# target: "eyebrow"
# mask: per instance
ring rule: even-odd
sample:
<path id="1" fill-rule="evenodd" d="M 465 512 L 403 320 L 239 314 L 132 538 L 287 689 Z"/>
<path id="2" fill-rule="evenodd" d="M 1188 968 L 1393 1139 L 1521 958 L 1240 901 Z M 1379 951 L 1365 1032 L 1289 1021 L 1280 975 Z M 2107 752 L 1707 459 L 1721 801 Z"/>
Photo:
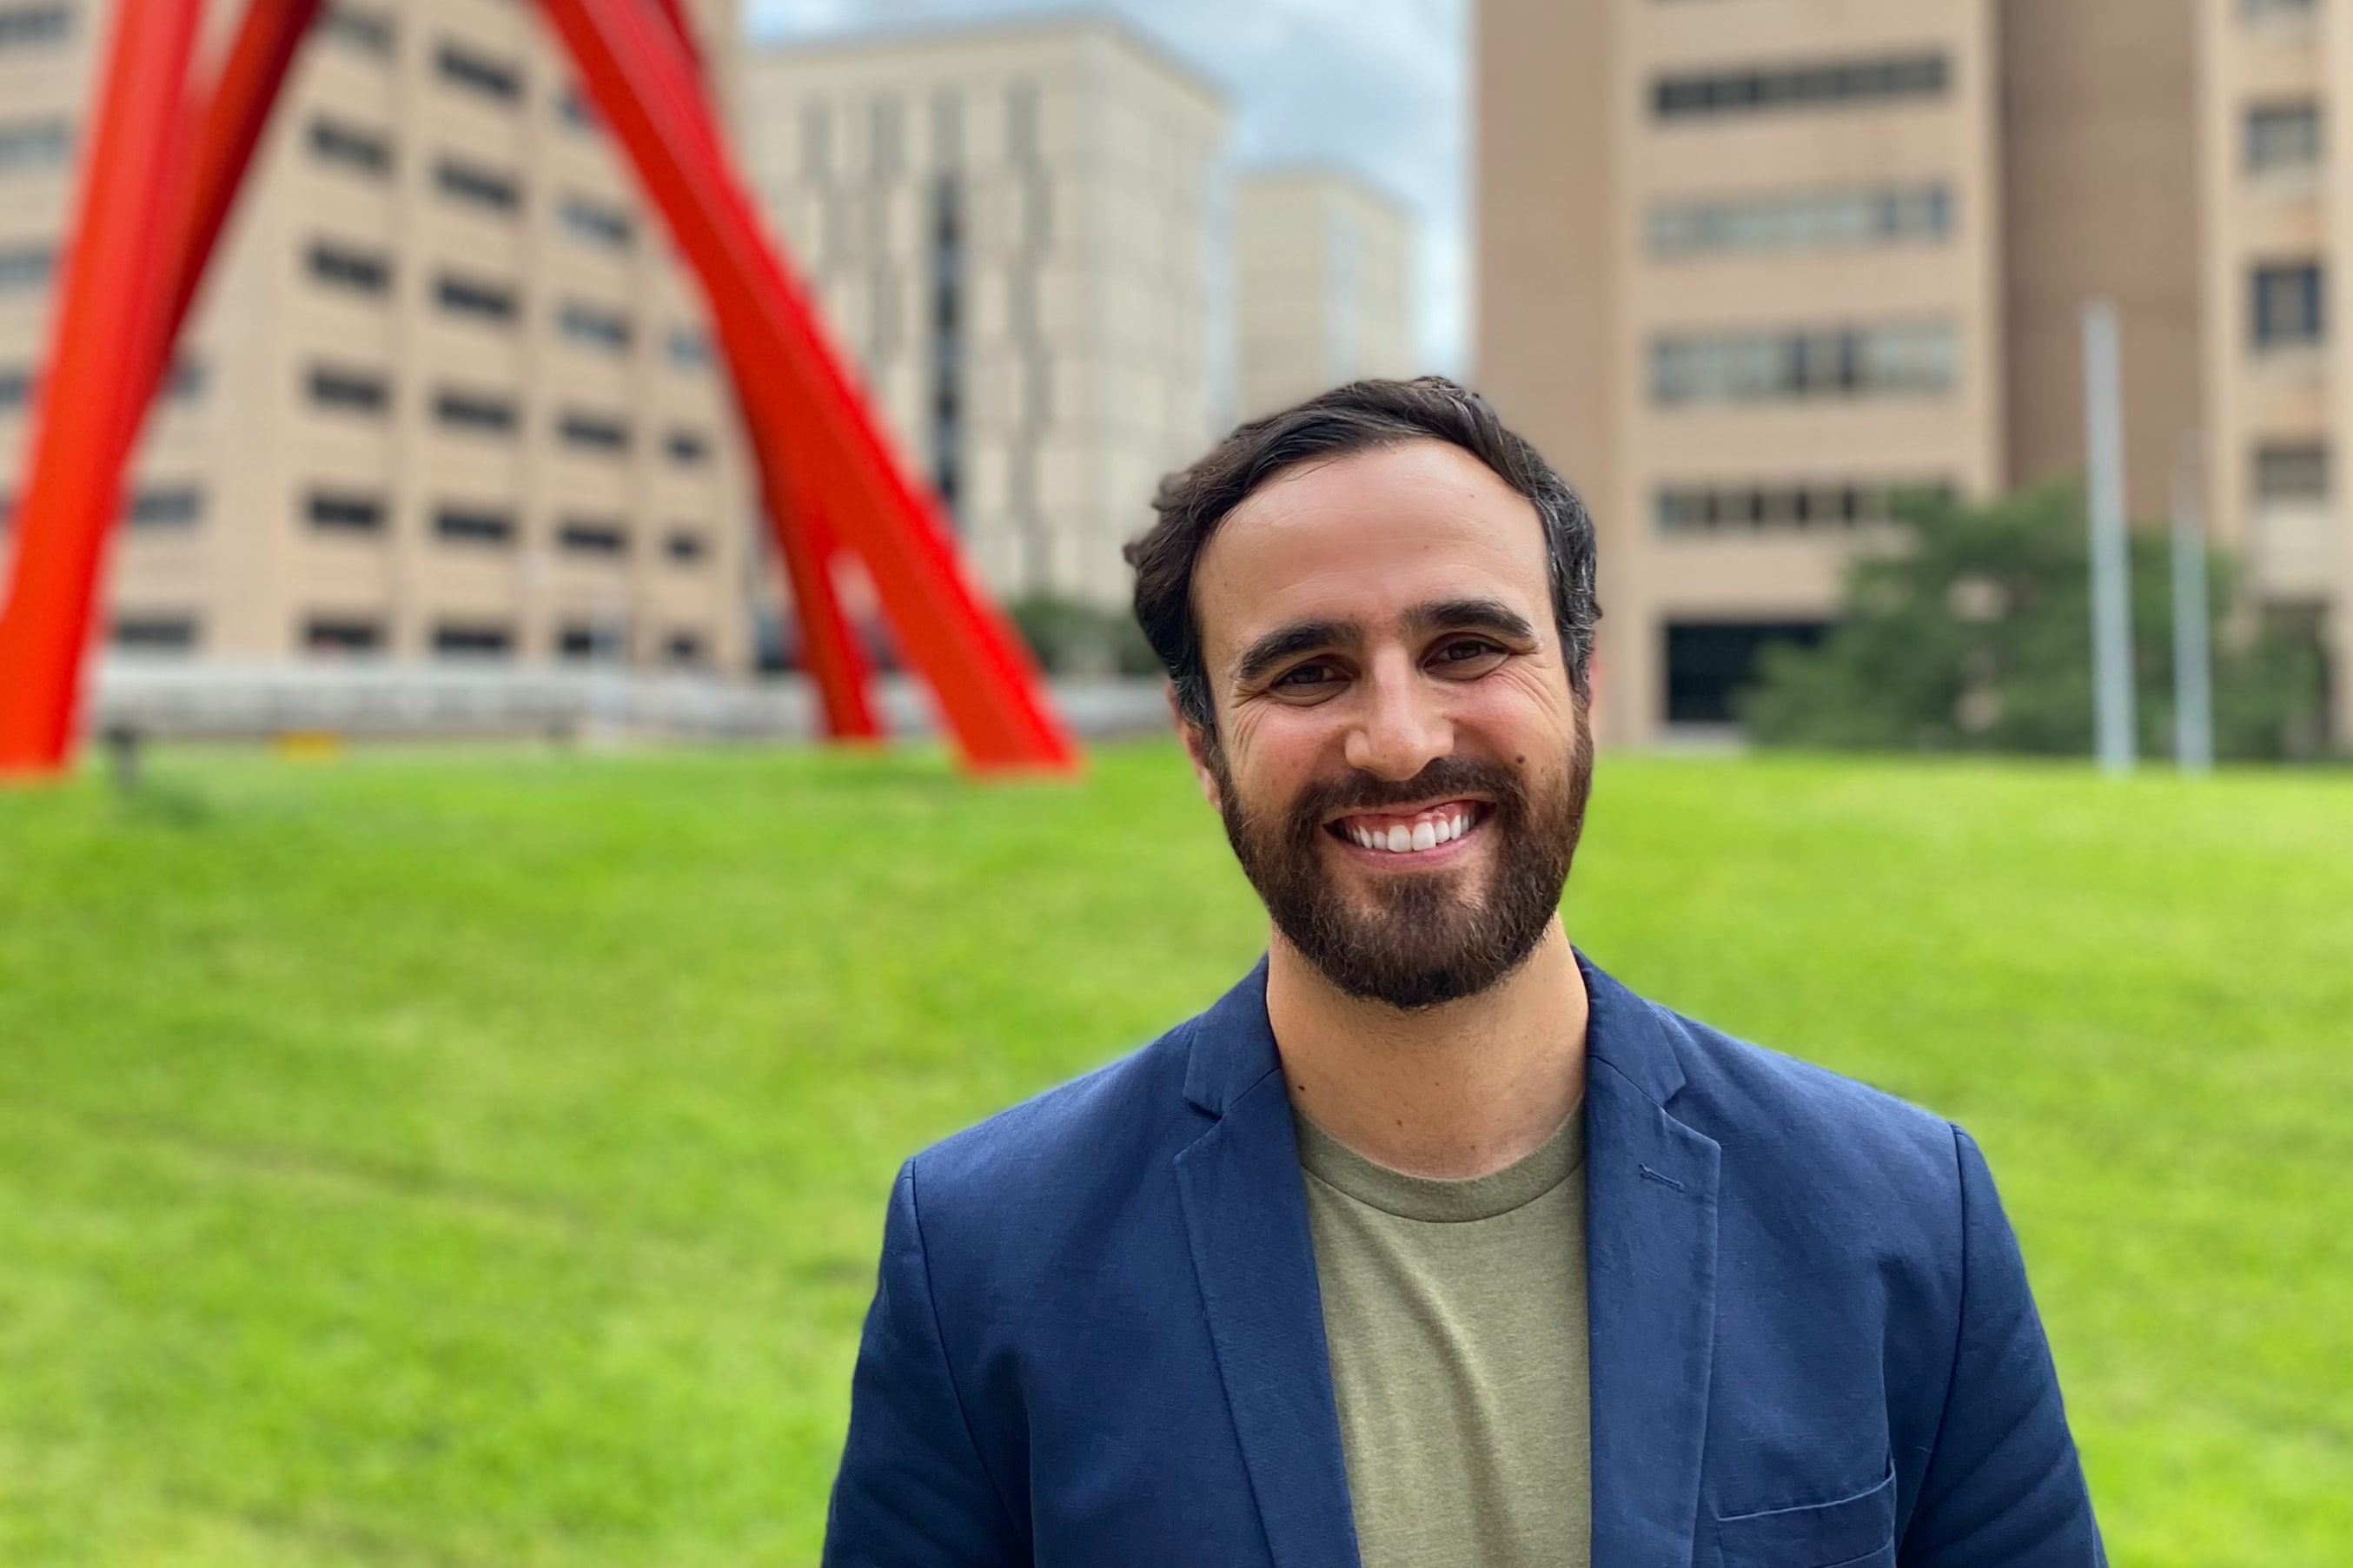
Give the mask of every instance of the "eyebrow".
<path id="1" fill-rule="evenodd" d="M 1350 619 L 1324 618 L 1289 623 L 1257 638 L 1244 651 L 1236 666 L 1236 680 L 1251 685 L 1288 660 L 1303 654 L 1361 646 L 1365 634 L 1362 623 Z M 1525 616 L 1498 600 L 1476 597 L 1431 602 L 1411 607 L 1402 618 L 1408 635 L 1422 635 L 1443 630 L 1484 629 L 1524 643 L 1535 641 L 1535 630 Z"/>

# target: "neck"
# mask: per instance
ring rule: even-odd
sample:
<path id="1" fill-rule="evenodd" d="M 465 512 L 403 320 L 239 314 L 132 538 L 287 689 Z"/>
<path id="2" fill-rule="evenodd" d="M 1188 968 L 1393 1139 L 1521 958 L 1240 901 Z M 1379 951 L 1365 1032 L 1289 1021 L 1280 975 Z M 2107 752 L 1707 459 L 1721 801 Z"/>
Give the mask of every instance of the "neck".
<path id="1" fill-rule="evenodd" d="M 1393 1169 L 1428 1177 L 1463 1179 L 1504 1169 L 1540 1146 L 1580 1103 L 1584 1087 L 1588 993 L 1557 916 L 1528 960 L 1485 993 L 1411 1013 L 1341 993 L 1276 931 L 1271 942 L 1266 1004 L 1293 1106 L 1325 1131 L 1365 1157 Z"/>

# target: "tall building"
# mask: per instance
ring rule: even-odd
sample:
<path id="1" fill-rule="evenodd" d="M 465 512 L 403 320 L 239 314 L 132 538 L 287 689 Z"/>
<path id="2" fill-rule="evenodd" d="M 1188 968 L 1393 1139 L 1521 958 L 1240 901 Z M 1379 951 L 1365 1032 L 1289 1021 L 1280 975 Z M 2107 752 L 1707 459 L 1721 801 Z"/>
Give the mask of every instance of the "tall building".
<path id="1" fill-rule="evenodd" d="M 1130 593 L 1120 546 L 1145 528 L 1158 478 L 1198 455 L 1211 434 L 1212 185 L 1228 123 L 1223 101 L 1194 75 L 1113 19 L 1082 16 L 964 31 L 894 32 L 761 49 L 745 62 L 744 150 L 762 199 L 896 435 L 948 502 L 966 552 L 1002 597 L 1050 594 L 1115 605 Z"/>
<path id="2" fill-rule="evenodd" d="M 1237 181 L 1234 225 L 1239 402 L 1245 418 L 1274 411 L 1330 386 L 1364 376 L 1409 376 L 1417 369 L 1412 293 L 1413 217 L 1393 200 L 1349 174 L 1327 168 L 1278 168 L 1252 172 Z"/>
<path id="3" fill-rule="evenodd" d="M 2216 536 L 2246 551 L 2261 601 L 2329 616 L 2338 734 L 2353 724 L 2353 527 L 2328 480 L 2329 451 L 2353 405 L 2328 393 L 2353 383 L 2322 317 L 2327 258 L 2353 213 L 2316 174 L 2331 86 L 2353 68 L 2353 31 L 2308 0 L 1487 0 L 1479 10 L 1479 380 L 1588 495 L 1602 534 L 1601 728 L 1610 741 L 1643 742 L 1683 724 L 1721 724 L 1764 641 L 1817 637 L 1837 613 L 1844 564 L 1872 542 L 1891 489 L 1927 484 L 1985 496 L 2083 467 L 2079 310 L 2088 297 L 2111 299 L 2122 316 L 2128 510 L 2160 521 L 2186 447 L 2204 448 L 2205 505 Z"/>
<path id="4" fill-rule="evenodd" d="M 622 658 L 649 665 L 737 669 L 748 662 L 745 507 L 733 411 L 695 293 L 532 6 L 503 0 L 334 0 L 324 8 L 276 110 L 135 466 L 107 588 L 104 636 L 119 649 L 259 663 L 359 656 L 532 660 Z M 108 0 L 0 0 L 0 495 L 16 489 L 75 183 L 115 8 Z M 718 89 L 733 70 L 734 0 L 696 0 L 691 8 Z M 239 7 L 212 7 L 214 45 Z"/>

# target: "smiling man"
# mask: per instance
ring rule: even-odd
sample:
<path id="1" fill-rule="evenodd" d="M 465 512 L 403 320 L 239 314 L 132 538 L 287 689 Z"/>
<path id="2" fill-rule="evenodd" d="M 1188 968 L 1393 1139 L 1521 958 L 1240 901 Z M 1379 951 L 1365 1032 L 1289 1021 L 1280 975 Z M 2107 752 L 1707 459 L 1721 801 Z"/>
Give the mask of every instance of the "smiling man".
<path id="1" fill-rule="evenodd" d="M 1187 752 L 1271 921 L 1266 960 L 1218 1004 L 1138 1052 L 914 1157 L 894 1189 L 825 1555 L 838 1568 L 963 1565 L 1601 1568 L 2083 1568 L 2103 1557 L 2020 1254 L 1976 1145 L 1950 1124 L 1847 1080 L 1731 1038 L 1629 993 L 1573 951 L 1557 913 L 1589 793 L 1594 531 L 1574 492 L 1473 394 L 1432 381 L 1355 384 L 1239 430 L 1162 491 L 1157 525 L 1131 549 L 1138 617 L 1166 668 Z"/>

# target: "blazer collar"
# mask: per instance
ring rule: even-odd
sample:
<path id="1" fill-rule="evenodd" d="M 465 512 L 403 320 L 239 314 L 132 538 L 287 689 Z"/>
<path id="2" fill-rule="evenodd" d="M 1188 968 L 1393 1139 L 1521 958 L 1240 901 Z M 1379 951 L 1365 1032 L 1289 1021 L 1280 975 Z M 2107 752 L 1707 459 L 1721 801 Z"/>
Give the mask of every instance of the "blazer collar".
<path id="1" fill-rule="evenodd" d="M 1213 1005 L 1190 1022 L 1191 1047 L 1185 1082 L 1187 1099 L 1213 1116 L 1220 1116 L 1280 1063 L 1266 1009 L 1268 959 L 1262 955 L 1253 968 Z M 1576 956 L 1588 995 L 1588 1057 L 1611 1067 L 1654 1104 L 1664 1108 L 1685 1082 L 1681 1064 L 1651 1005 L 1607 974 L 1580 952 Z"/>

